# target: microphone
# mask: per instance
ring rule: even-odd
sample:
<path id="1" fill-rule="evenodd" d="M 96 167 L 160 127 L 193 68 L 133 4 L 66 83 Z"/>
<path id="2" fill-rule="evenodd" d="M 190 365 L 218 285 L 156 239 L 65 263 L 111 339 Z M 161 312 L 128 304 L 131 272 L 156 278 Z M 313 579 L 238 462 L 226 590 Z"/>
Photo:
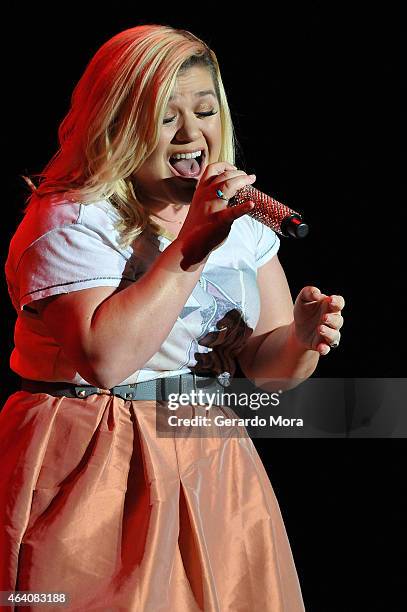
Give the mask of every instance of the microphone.
<path id="1" fill-rule="evenodd" d="M 309 229 L 308 225 L 304 223 L 300 214 L 271 197 L 263 193 L 250 185 L 247 185 L 238 191 L 229 201 L 228 206 L 236 206 L 250 200 L 255 203 L 255 207 L 247 213 L 258 221 L 269 227 L 279 234 L 286 237 L 302 238 L 308 235 Z"/>

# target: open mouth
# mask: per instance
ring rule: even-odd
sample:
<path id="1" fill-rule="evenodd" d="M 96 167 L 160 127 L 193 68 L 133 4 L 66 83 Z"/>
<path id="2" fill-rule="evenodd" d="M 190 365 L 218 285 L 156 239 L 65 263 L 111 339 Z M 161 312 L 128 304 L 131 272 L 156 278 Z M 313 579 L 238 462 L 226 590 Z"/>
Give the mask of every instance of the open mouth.
<path id="1" fill-rule="evenodd" d="M 204 150 L 199 157 L 188 159 L 180 159 L 171 158 L 168 160 L 168 164 L 173 174 L 178 177 L 185 178 L 194 178 L 196 179 L 201 177 L 203 173 L 205 167 L 205 163 L 206 155 Z"/>

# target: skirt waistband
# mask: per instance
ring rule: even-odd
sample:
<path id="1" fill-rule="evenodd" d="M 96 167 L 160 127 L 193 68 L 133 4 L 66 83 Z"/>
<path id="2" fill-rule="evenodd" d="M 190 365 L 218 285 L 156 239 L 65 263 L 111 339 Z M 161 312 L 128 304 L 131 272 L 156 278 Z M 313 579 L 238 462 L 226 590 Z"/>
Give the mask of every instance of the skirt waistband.
<path id="1" fill-rule="evenodd" d="M 190 372 L 182 375 L 160 378 L 142 382 L 116 386 L 110 389 L 105 389 L 89 385 L 77 385 L 66 382 L 54 382 L 33 380 L 21 378 L 21 390 L 33 393 L 44 393 L 55 396 L 62 396 L 74 398 L 85 398 L 92 394 L 102 394 L 118 396 L 125 400 L 150 400 L 167 401 L 170 395 L 181 395 L 181 394 L 201 391 L 205 394 L 222 390 L 225 386 L 229 386 L 229 378 L 224 373 L 216 377 L 202 377 Z"/>

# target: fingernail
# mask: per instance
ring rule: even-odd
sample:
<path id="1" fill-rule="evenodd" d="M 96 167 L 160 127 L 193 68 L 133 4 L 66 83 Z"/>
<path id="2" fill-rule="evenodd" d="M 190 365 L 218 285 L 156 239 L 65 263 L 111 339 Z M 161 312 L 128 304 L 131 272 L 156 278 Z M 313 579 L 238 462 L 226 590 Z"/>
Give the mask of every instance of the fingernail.
<path id="1" fill-rule="evenodd" d="M 252 178 L 256 178 L 256 175 L 254 174 L 250 174 L 249 177 Z"/>

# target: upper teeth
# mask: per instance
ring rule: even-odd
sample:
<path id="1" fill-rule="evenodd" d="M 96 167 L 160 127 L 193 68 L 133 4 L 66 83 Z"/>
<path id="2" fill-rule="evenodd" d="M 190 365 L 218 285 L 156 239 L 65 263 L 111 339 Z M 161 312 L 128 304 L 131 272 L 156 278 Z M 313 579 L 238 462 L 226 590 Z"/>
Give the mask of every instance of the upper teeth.
<path id="1" fill-rule="evenodd" d="M 172 156 L 171 157 L 171 158 L 180 159 L 189 159 L 199 157 L 202 153 L 202 151 L 195 151 L 197 152 L 189 153 L 178 153 Z"/>

